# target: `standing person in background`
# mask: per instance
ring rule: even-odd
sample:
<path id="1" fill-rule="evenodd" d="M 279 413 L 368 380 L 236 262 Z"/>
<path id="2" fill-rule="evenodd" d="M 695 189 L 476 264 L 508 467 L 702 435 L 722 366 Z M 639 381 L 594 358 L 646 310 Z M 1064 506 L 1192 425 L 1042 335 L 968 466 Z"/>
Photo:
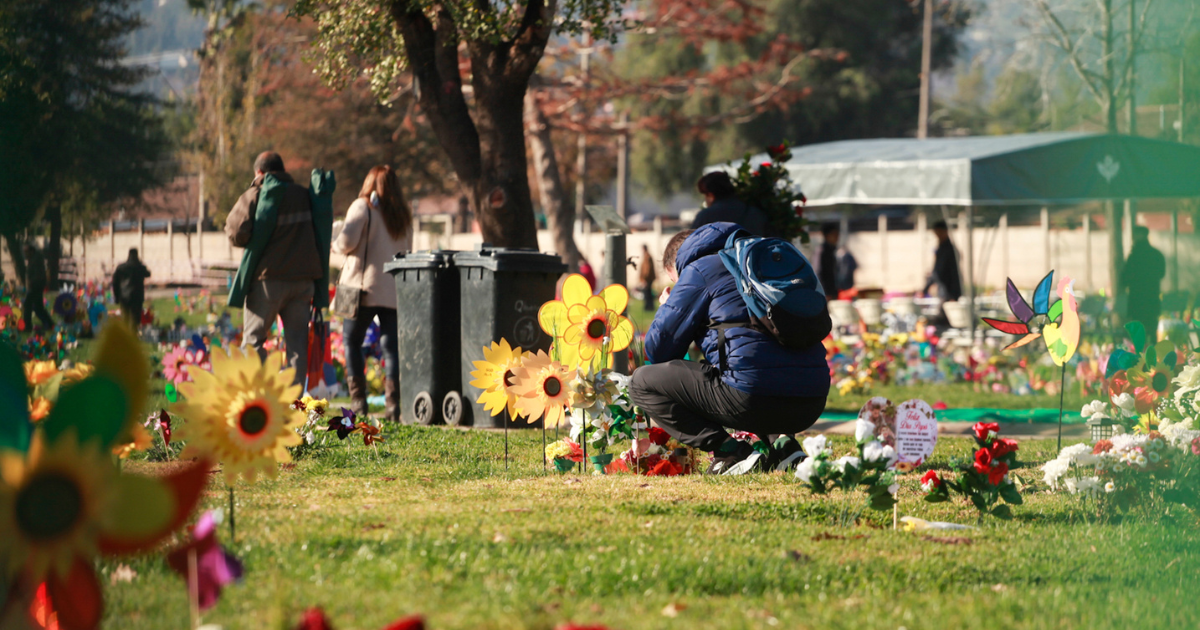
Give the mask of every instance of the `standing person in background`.
<path id="1" fill-rule="evenodd" d="M 840 235 L 840 228 L 838 223 L 825 223 L 822 229 L 823 240 L 818 259 L 818 277 L 827 300 L 838 300 L 837 276 L 838 270 L 837 252 Z"/>
<path id="2" fill-rule="evenodd" d="M 655 309 L 654 283 L 657 277 L 656 270 L 653 257 L 647 245 L 643 244 L 641 263 L 638 272 L 640 289 L 643 294 L 643 307 L 646 312 L 653 312 Z"/>
<path id="3" fill-rule="evenodd" d="M 943 303 L 957 300 L 962 296 L 961 283 L 956 249 L 949 238 L 948 227 L 945 221 L 938 221 L 933 226 L 933 231 L 938 241 L 938 245 L 935 251 L 935 259 L 933 268 L 922 291 L 927 296 L 930 288 L 936 285 L 938 290 L 937 296 Z M 940 328 L 949 324 L 943 308 L 936 323 Z"/>
<path id="4" fill-rule="evenodd" d="M 127 260 L 116 268 L 112 276 L 112 288 L 115 300 L 121 308 L 122 313 L 134 331 L 138 330 L 142 318 L 145 295 L 144 282 L 151 274 L 147 267 L 140 261 L 137 248 L 130 248 Z"/>
<path id="5" fill-rule="evenodd" d="M 33 322 L 32 317 L 36 316 L 47 330 L 54 329 L 54 321 L 44 304 L 44 294 L 48 280 L 45 259 L 32 243 L 26 242 L 23 247 L 23 251 L 25 259 L 25 276 L 26 296 L 22 305 L 28 329 L 32 329 Z"/>
<path id="6" fill-rule="evenodd" d="M 347 378 L 353 412 L 364 416 L 367 412 L 365 364 L 362 344 L 372 320 L 379 319 L 386 365 L 385 392 L 386 412 L 389 420 L 399 421 L 399 358 L 397 332 L 397 295 L 394 279 L 382 269 L 397 253 L 410 251 L 412 246 L 411 224 L 412 212 L 402 193 L 395 172 L 390 166 L 382 165 L 370 169 L 358 197 L 351 205 L 340 233 L 333 240 L 332 251 L 346 257 L 337 286 L 362 287 L 362 292 L 356 318 L 344 320 L 344 334 L 347 362 Z"/>
<path id="7" fill-rule="evenodd" d="M 295 369 L 294 383 L 304 386 L 307 374 L 308 330 L 316 282 L 323 277 L 309 191 L 295 182 L 286 171 L 281 155 L 269 151 L 259 154 L 254 163 L 255 177 L 250 187 L 238 200 L 227 218 L 225 230 L 231 244 L 245 249 L 228 298 L 228 306 L 244 308 L 244 326 L 243 347 L 253 347 L 264 360 L 266 356 L 264 345 L 272 325 L 278 316 L 283 322 L 288 366 Z"/>
<path id="8" fill-rule="evenodd" d="M 838 258 L 837 276 L 836 283 L 839 296 L 844 292 L 850 292 L 853 296 L 855 285 L 855 275 L 857 268 L 857 261 L 846 245 L 841 246 L 841 254 Z"/>
<path id="9" fill-rule="evenodd" d="M 595 292 L 596 282 L 596 277 L 593 268 L 587 260 L 581 256 L 579 264 L 579 272 L 588 282 L 593 293 Z"/>
<path id="10" fill-rule="evenodd" d="M 727 172 L 715 171 L 704 175 L 697 181 L 697 189 L 705 199 L 706 207 L 698 213 L 693 221 L 691 229 L 696 229 L 704 225 L 717 222 L 729 222 L 737 224 L 755 236 L 778 236 L 774 234 L 768 234 L 768 217 L 761 209 L 749 206 L 736 196 L 736 189 Z"/>
<path id="11" fill-rule="evenodd" d="M 1127 297 L 1125 323 L 1136 321 L 1143 323 L 1148 344 L 1157 343 L 1158 320 L 1161 314 L 1161 283 L 1166 273 L 1165 258 L 1163 254 L 1149 243 L 1149 229 L 1143 226 L 1134 226 L 1132 230 L 1132 246 L 1120 275 L 1120 292 Z"/>

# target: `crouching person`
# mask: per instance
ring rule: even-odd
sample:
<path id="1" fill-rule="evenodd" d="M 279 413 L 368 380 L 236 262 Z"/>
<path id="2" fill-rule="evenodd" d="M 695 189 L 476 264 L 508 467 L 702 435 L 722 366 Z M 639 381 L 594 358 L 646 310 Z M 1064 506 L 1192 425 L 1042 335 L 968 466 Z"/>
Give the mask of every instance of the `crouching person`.
<path id="1" fill-rule="evenodd" d="M 675 285 L 660 296 L 662 303 L 644 340 L 648 364 L 635 371 L 629 388 L 633 401 L 667 432 L 684 444 L 713 454 L 710 474 L 741 474 L 757 469 L 785 469 L 803 457 L 792 435 L 813 425 L 824 409 L 831 381 L 821 340 L 829 333 L 829 317 L 815 272 L 800 252 L 784 240 L 752 238 L 735 223 L 715 223 L 674 235 L 664 251 L 663 268 Z M 766 453 L 730 436 L 729 430 L 754 433 L 769 446 Z M 812 318 L 795 318 L 781 310 L 797 301 L 811 305 Z M 704 362 L 684 360 L 693 342 L 703 350 Z M 766 296 L 749 290 L 760 282 L 783 288 L 783 292 L 765 286 Z M 784 294 L 796 287 L 810 294 Z"/>

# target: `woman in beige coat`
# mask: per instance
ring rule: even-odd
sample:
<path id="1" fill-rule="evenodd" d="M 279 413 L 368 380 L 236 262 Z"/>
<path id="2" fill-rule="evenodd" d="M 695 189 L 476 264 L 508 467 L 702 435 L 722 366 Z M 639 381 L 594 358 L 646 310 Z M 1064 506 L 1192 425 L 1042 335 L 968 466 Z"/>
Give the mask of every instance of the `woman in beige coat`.
<path id="1" fill-rule="evenodd" d="M 395 172 L 389 165 L 373 167 L 368 174 L 358 197 L 349 208 L 341 231 L 332 242 L 332 250 L 346 257 L 337 286 L 361 287 L 363 291 L 356 318 L 344 320 L 343 336 L 347 361 L 346 371 L 353 412 L 364 416 L 367 412 L 365 366 L 362 344 L 369 326 L 378 317 L 386 365 L 385 396 L 388 419 L 399 421 L 399 362 L 397 338 L 397 295 L 393 278 L 382 269 L 398 252 L 409 252 L 412 243 L 411 226 L 412 213 L 400 189 Z"/>

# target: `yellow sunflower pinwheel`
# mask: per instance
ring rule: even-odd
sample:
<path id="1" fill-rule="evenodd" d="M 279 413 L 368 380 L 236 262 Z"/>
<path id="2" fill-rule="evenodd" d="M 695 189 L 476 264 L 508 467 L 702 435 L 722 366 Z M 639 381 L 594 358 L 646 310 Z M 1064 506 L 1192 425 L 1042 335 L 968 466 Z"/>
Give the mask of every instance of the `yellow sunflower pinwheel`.
<path id="1" fill-rule="evenodd" d="M 525 357 L 521 367 L 515 371 L 513 390 L 518 396 L 516 404 L 519 413 L 533 421 L 542 418 L 546 427 L 557 426 L 565 420 L 567 408 L 570 404 L 570 383 L 574 376 L 573 371 L 558 361 L 553 361 L 545 351 Z"/>
<path id="2" fill-rule="evenodd" d="M 508 341 L 502 338 L 499 343 L 493 342 L 490 347 L 483 347 L 484 360 L 472 362 L 477 369 L 471 372 L 473 379 L 471 385 L 483 390 L 477 400 L 492 416 L 496 416 L 507 408 L 510 418 L 515 418 L 519 412 L 516 407 L 517 395 L 513 389 L 516 370 L 521 367 L 524 356 L 520 347 L 511 347 Z"/>
<path id="3" fill-rule="evenodd" d="M 633 339 L 634 331 L 632 323 L 622 315 L 628 305 L 628 291 L 621 285 L 609 285 L 597 295 L 592 295 L 590 285 L 582 275 L 572 273 L 563 284 L 563 299 L 546 302 L 539 311 L 538 320 L 543 330 L 554 338 L 554 347 L 560 361 L 572 370 L 582 366 L 594 371 L 611 367 L 610 354 L 625 350 Z"/>
<path id="4" fill-rule="evenodd" d="M 294 369 L 283 369 L 284 359 L 282 353 L 271 353 L 262 362 L 253 351 L 245 354 L 236 347 L 229 350 L 215 349 L 212 354 L 212 372 L 198 370 L 192 373 L 194 381 L 181 383 L 179 389 L 185 399 L 173 406 L 172 411 L 187 420 L 178 432 L 187 444 L 180 458 L 196 456 L 205 457 L 222 463 L 227 483 L 232 484 L 240 473 L 253 483 L 258 471 L 274 477 L 278 464 L 291 461 L 287 447 L 300 445 L 301 439 L 295 429 L 304 424 L 305 416 L 291 406 L 301 393 L 301 386 L 292 384 Z"/>

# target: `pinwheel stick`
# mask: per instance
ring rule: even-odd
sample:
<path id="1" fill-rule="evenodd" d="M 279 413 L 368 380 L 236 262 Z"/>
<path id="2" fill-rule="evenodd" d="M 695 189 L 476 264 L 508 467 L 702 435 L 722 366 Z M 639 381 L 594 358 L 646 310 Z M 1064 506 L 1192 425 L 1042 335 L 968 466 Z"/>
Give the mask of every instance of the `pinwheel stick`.
<path id="1" fill-rule="evenodd" d="M 547 442 L 546 444 L 547 437 L 545 423 L 546 425 L 546 415 L 543 415 L 542 424 L 542 430 L 543 446 L 542 450 L 543 458 L 543 466 L 545 472 L 548 468 L 548 463 L 547 459 L 546 450 Z"/>
<path id="2" fill-rule="evenodd" d="M 508 470 L 509 466 L 509 449 L 508 426 L 509 413 L 506 407 L 503 417 L 505 447 L 505 469 Z"/>
<path id="3" fill-rule="evenodd" d="M 1058 422 L 1058 431 L 1057 450 L 1061 452 L 1062 448 L 1061 444 L 1062 440 L 1062 423 L 1065 389 L 1066 367 L 1066 361 L 1063 361 L 1060 388 L 1060 410 Z"/>
<path id="4" fill-rule="evenodd" d="M 234 490 L 232 486 L 228 486 L 229 502 L 229 517 L 230 539 L 231 546 L 236 541 L 235 534 L 235 505 Z"/>
<path id="5" fill-rule="evenodd" d="M 197 554 L 195 548 L 188 551 L 188 589 L 189 605 L 191 620 L 191 628 L 194 630 L 200 627 L 199 587 Z"/>

